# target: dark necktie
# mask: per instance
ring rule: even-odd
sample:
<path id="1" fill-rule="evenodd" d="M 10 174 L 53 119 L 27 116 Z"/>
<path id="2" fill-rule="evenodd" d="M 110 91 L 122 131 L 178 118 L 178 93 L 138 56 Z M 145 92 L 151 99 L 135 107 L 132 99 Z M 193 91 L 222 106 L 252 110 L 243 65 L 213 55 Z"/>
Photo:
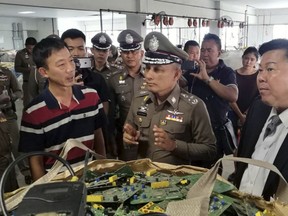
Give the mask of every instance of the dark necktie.
<path id="1" fill-rule="evenodd" d="M 268 136 L 273 135 L 275 132 L 277 127 L 281 122 L 281 121 L 278 115 L 275 115 L 270 118 L 272 119 L 271 122 L 267 125 L 264 135 L 264 139 Z"/>

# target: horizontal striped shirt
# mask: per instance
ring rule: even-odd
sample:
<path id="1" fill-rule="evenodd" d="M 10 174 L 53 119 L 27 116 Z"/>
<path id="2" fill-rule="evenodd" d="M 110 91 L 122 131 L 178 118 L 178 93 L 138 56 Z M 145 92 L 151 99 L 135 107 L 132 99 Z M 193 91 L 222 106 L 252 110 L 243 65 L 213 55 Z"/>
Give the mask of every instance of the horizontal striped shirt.
<path id="1" fill-rule="evenodd" d="M 103 127 L 105 123 L 105 116 L 100 98 L 95 90 L 85 87 L 76 85 L 72 87 L 73 91 L 73 99 L 70 107 L 62 106 L 47 88 L 37 97 L 30 103 L 23 114 L 20 131 L 19 151 L 23 152 L 42 151 L 51 152 L 59 155 L 66 140 L 72 138 L 80 141 L 90 149 L 94 149 L 94 131 L 99 128 Z M 83 160 L 85 156 L 85 151 L 75 148 L 69 152 L 67 160 L 71 163 L 75 163 Z M 50 167 L 55 160 L 51 158 L 44 158 L 45 167 Z"/>

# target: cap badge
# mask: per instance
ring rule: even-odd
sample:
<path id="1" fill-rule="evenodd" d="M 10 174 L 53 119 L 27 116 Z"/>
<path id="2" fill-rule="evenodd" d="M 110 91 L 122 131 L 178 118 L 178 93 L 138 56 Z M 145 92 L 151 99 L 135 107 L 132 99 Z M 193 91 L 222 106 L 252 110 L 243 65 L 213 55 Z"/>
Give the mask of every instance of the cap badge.
<path id="1" fill-rule="evenodd" d="M 99 39 L 99 43 L 102 44 L 106 44 L 106 39 L 104 35 L 102 35 Z"/>
<path id="2" fill-rule="evenodd" d="M 159 46 L 159 41 L 156 36 L 153 35 L 149 42 L 149 50 L 153 52 L 157 51 L 157 50 Z"/>
<path id="3" fill-rule="evenodd" d="M 132 38 L 131 34 L 126 34 L 125 40 L 127 44 L 132 44 L 133 42 L 133 36 Z"/>

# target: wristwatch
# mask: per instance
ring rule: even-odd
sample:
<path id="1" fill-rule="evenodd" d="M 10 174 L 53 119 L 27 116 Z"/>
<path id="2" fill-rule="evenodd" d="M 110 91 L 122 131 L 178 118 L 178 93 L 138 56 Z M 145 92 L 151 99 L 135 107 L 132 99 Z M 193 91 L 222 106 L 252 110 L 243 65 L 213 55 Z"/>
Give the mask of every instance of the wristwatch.
<path id="1" fill-rule="evenodd" d="M 214 80 L 214 77 L 213 76 L 209 76 L 209 79 L 203 81 L 208 85 L 209 85 L 212 80 Z"/>

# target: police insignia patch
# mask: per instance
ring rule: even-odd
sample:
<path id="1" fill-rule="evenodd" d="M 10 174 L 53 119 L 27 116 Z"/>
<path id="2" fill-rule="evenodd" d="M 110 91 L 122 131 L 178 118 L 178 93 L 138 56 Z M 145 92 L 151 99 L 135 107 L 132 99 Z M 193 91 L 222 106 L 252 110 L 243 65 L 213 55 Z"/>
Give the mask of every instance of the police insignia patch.
<path id="1" fill-rule="evenodd" d="M 132 44 L 133 42 L 133 38 L 131 34 L 127 34 L 125 38 L 126 43 L 128 44 Z"/>
<path id="2" fill-rule="evenodd" d="M 150 39 L 149 44 L 149 50 L 153 52 L 157 51 L 157 50 L 159 46 L 159 41 L 156 36 L 152 35 L 154 36 Z"/>
<path id="3" fill-rule="evenodd" d="M 102 44 L 106 44 L 106 40 L 107 41 L 104 35 L 102 35 L 99 39 L 99 43 Z"/>

